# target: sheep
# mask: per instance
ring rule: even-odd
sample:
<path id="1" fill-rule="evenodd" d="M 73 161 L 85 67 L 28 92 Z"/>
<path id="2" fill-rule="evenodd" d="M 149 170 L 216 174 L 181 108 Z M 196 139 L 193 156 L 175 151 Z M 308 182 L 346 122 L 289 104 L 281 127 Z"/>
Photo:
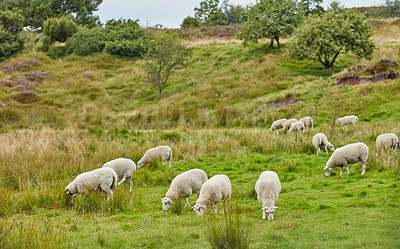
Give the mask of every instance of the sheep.
<path id="1" fill-rule="evenodd" d="M 100 168 L 87 172 L 82 173 L 79 175 L 65 188 L 64 192 L 68 195 L 74 197 L 78 194 L 85 194 L 89 192 L 95 191 L 99 191 L 103 192 L 103 197 L 108 199 L 113 197 L 113 191 L 115 191 L 117 186 L 118 177 L 115 171 L 110 168 L 106 167 L 104 168 Z"/>
<path id="2" fill-rule="evenodd" d="M 169 164 L 169 168 L 171 168 L 171 164 L 172 152 L 171 148 L 168 146 L 160 146 L 153 148 L 146 151 L 143 157 L 139 160 L 137 164 L 138 168 L 140 168 L 144 165 L 148 163 L 153 160 L 157 159 L 161 159 L 163 162 L 163 164 L 165 164 L 167 160 Z"/>
<path id="3" fill-rule="evenodd" d="M 277 201 L 279 194 L 281 190 L 281 184 L 278 176 L 276 172 L 272 171 L 265 171 L 261 173 L 261 174 L 255 185 L 255 190 L 257 194 L 257 199 L 262 205 L 263 216 L 262 217 L 263 221 L 268 215 L 268 220 L 273 220 L 274 211 L 279 208 L 275 206 L 275 202 Z"/>
<path id="4" fill-rule="evenodd" d="M 217 206 L 220 201 L 224 201 L 224 206 L 227 200 L 231 194 L 231 184 L 230 180 L 226 175 L 220 174 L 221 175 L 216 175 L 211 178 L 205 182 L 202 186 L 200 191 L 200 195 L 196 202 L 196 204 L 192 207 L 199 216 L 203 215 L 207 205 L 214 206 L 214 212 L 217 213 Z"/>
<path id="5" fill-rule="evenodd" d="M 133 174 L 136 170 L 136 165 L 131 159 L 123 158 L 119 158 L 110 161 L 104 164 L 103 167 L 107 167 L 111 168 L 116 172 L 119 179 L 123 178 L 122 179 L 118 184 L 118 186 L 124 182 L 126 180 L 128 180 L 130 184 L 130 188 L 129 192 L 132 192 L 133 182 L 131 178 Z"/>
<path id="6" fill-rule="evenodd" d="M 287 119 L 280 119 L 275 121 L 274 121 L 271 126 L 270 130 L 275 133 L 276 130 L 276 134 L 278 134 L 278 130 L 279 128 L 283 128 L 283 125 L 285 121 L 286 123 Z"/>
<path id="7" fill-rule="evenodd" d="M 285 121 L 283 125 L 283 132 L 286 133 L 289 129 L 292 124 L 298 121 L 297 119 L 290 119 L 286 121 Z"/>
<path id="8" fill-rule="evenodd" d="M 394 149 L 399 148 L 399 140 L 397 135 L 393 133 L 389 133 L 385 134 L 382 134 L 377 137 L 376 142 L 376 147 L 378 150 L 383 149 L 387 150 L 391 148 Z"/>
<path id="9" fill-rule="evenodd" d="M 207 174 L 203 170 L 199 169 L 191 169 L 176 176 L 171 183 L 170 187 L 166 194 L 166 197 L 162 198 L 163 211 L 167 211 L 174 201 L 179 197 L 185 198 L 185 206 L 192 207 L 188 201 L 189 197 L 194 193 L 199 197 L 200 190 L 203 183 L 207 181 Z"/>
<path id="10" fill-rule="evenodd" d="M 328 148 L 332 151 L 334 151 L 335 150 L 333 145 L 329 142 L 328 141 L 326 135 L 322 133 L 318 133 L 316 134 L 315 134 L 312 140 L 312 143 L 317 150 L 317 157 L 320 151 L 322 151 L 321 148 L 323 149 L 324 148 L 326 152 L 327 153 L 328 153 L 327 148 Z"/>
<path id="11" fill-rule="evenodd" d="M 337 118 L 335 121 L 335 124 L 338 123 L 342 125 L 342 127 L 345 127 L 347 132 L 347 125 L 351 124 L 354 125 L 358 121 L 358 117 L 355 116 L 355 115 L 351 115 L 349 116 L 345 116 L 341 118 Z"/>
<path id="12" fill-rule="evenodd" d="M 292 123 L 288 131 L 289 133 L 297 131 L 301 136 L 305 129 L 304 125 L 305 126 L 303 122 L 299 121 Z"/>
<path id="13" fill-rule="evenodd" d="M 348 174 L 349 174 L 348 164 L 353 164 L 361 161 L 363 169 L 362 170 L 362 176 L 365 172 L 366 168 L 366 162 L 368 158 L 369 150 L 368 146 L 363 143 L 353 143 L 339 148 L 334 151 L 329 160 L 328 160 L 324 169 L 325 171 L 325 175 L 328 177 L 333 169 L 338 166 L 341 166 L 340 175 L 342 175 L 343 166 L 345 166 L 347 170 Z"/>
<path id="14" fill-rule="evenodd" d="M 313 129 L 311 130 L 315 130 L 313 128 L 313 120 L 310 116 L 306 116 L 306 117 L 301 118 L 299 121 L 303 122 L 308 132 L 308 128 L 310 127 Z"/>

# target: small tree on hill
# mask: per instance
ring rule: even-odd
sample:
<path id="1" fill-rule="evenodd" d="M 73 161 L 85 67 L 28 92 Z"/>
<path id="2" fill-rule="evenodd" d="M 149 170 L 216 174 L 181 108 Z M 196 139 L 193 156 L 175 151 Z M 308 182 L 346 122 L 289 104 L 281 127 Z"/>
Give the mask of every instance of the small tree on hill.
<path id="1" fill-rule="evenodd" d="M 167 86 L 169 77 L 173 69 L 181 67 L 185 67 L 188 63 L 188 59 L 191 53 L 191 50 L 182 45 L 177 34 L 173 33 L 161 33 L 156 33 L 154 46 L 150 49 L 145 58 L 147 61 L 145 65 L 146 77 L 145 81 L 158 91 L 158 92 L 161 97 L 162 92 L 165 88 Z"/>
<path id="2" fill-rule="evenodd" d="M 0 11 L 0 62 L 8 58 L 14 54 L 22 50 L 24 46 L 25 41 L 23 37 L 21 37 L 19 33 L 22 31 L 23 26 L 24 18 L 19 12 L 15 12 L 7 10 L 3 11 Z"/>
<path id="3" fill-rule="evenodd" d="M 340 53 L 345 53 L 352 52 L 357 56 L 366 58 L 372 55 L 373 50 L 375 46 L 370 39 L 372 34 L 371 30 L 364 15 L 357 11 L 349 11 L 338 9 L 332 9 L 319 16 L 315 15 L 310 17 L 295 33 L 291 41 L 289 41 L 288 48 L 289 55 L 294 58 L 301 59 L 313 59 L 322 63 L 326 69 L 333 68 L 335 62 Z"/>
<path id="4" fill-rule="evenodd" d="M 277 43 L 279 49 L 280 47 L 279 38 L 284 37 L 293 33 L 295 29 L 300 23 L 302 15 L 302 11 L 294 0 L 262 0 L 248 10 L 248 18 L 238 36 L 240 40 L 242 38 L 244 44 L 251 43 L 257 43 L 259 39 L 266 38 L 271 39 L 270 47 L 273 47 L 274 39 Z"/>

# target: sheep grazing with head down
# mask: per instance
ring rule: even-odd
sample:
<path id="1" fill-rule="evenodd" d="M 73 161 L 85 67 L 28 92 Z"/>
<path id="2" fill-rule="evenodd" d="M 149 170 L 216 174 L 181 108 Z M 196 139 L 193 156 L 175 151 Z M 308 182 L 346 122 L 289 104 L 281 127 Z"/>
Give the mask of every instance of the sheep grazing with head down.
<path id="1" fill-rule="evenodd" d="M 385 149 L 383 150 L 394 149 L 399 148 L 399 139 L 397 135 L 393 133 L 388 133 L 386 134 L 382 134 L 377 137 L 376 142 L 376 147 L 378 150 Z"/>
<path id="2" fill-rule="evenodd" d="M 263 214 L 262 219 L 266 219 L 266 216 L 268 216 L 268 220 L 273 220 L 274 210 L 279 208 L 275 206 L 275 202 L 277 201 L 279 194 L 281 190 L 281 184 L 278 175 L 273 171 L 265 171 L 261 173 L 261 174 L 255 185 L 255 190 L 257 194 L 258 201 L 262 204 L 262 208 Z"/>
<path id="3" fill-rule="evenodd" d="M 347 131 L 347 125 L 351 125 L 349 124 L 355 125 L 357 123 L 358 119 L 359 118 L 354 115 L 349 115 L 351 116 L 345 116 L 341 118 L 337 118 L 335 121 L 335 123 L 338 123 L 342 125 L 342 127 L 345 127 Z"/>
<path id="4" fill-rule="evenodd" d="M 335 150 L 326 164 L 324 170 L 327 177 L 331 174 L 333 168 L 341 166 L 340 175 L 342 175 L 343 166 L 345 166 L 347 170 L 348 174 L 349 174 L 348 164 L 353 164 L 361 161 L 362 165 L 362 174 L 364 174 L 366 169 L 366 162 L 368 158 L 369 150 L 368 146 L 363 143 L 353 143 L 339 148 Z"/>
<path id="5" fill-rule="evenodd" d="M 205 182 L 202 186 L 200 191 L 200 195 L 196 202 L 196 204 L 192 207 L 199 216 L 203 215 L 205 210 L 208 205 L 214 206 L 214 212 L 217 213 L 217 206 L 220 201 L 224 201 L 224 206 L 231 193 L 231 184 L 230 180 L 226 175 L 220 174 L 221 175 L 216 175 L 211 178 Z"/>
<path id="6" fill-rule="evenodd" d="M 270 131 L 271 129 L 271 132 L 278 134 L 278 129 L 283 128 L 283 125 L 285 121 L 286 123 L 287 119 L 280 119 L 275 121 L 274 121 L 271 126 Z"/>
<path id="7" fill-rule="evenodd" d="M 130 184 L 130 188 L 129 192 L 132 192 L 133 182 L 131 178 L 133 174 L 136 170 L 136 165 L 131 159 L 123 158 L 119 158 L 110 161 L 104 164 L 103 167 L 108 167 L 113 169 L 117 174 L 118 178 L 122 178 L 122 179 L 118 184 L 118 186 L 124 182 L 124 181 L 128 180 Z"/>
<path id="8" fill-rule="evenodd" d="M 299 121 L 303 122 L 305 126 L 307 131 L 308 131 L 309 126 L 310 128 L 311 126 L 312 130 L 314 130 L 313 127 L 313 120 L 310 116 L 306 116 L 306 117 L 301 118 Z"/>
<path id="9" fill-rule="evenodd" d="M 286 121 L 285 121 L 283 125 L 283 131 L 286 135 L 286 133 L 290 128 L 292 124 L 298 121 L 297 119 L 290 119 Z"/>
<path id="10" fill-rule="evenodd" d="M 191 169 L 176 176 L 171 183 L 170 187 L 166 194 L 166 197 L 162 198 L 163 211 L 167 211 L 172 204 L 178 197 L 185 198 L 185 206 L 192 207 L 188 201 L 189 197 L 194 193 L 199 197 L 201 187 L 203 183 L 207 181 L 207 174 L 203 170 L 199 169 Z"/>
<path id="11" fill-rule="evenodd" d="M 151 162 L 153 160 L 162 160 L 164 165 L 168 160 L 169 168 L 171 168 L 171 164 L 172 152 L 171 148 L 168 146 L 159 146 L 154 148 L 153 148 L 146 151 L 143 157 L 139 160 L 137 164 L 138 168 L 140 168 L 144 165 Z"/>
<path id="12" fill-rule="evenodd" d="M 113 169 L 107 167 L 105 168 L 101 168 L 97 169 L 87 172 L 85 172 L 77 176 L 65 189 L 65 193 L 73 197 L 78 194 L 86 194 L 93 191 L 99 191 L 103 193 L 103 197 L 108 199 L 113 197 L 113 191 L 115 191 L 117 186 L 118 177 L 116 173 Z"/>
<path id="13" fill-rule="evenodd" d="M 299 121 L 292 123 L 288 131 L 288 133 L 296 132 L 301 135 L 303 134 L 305 130 L 305 126 L 303 122 Z"/>
<path id="14" fill-rule="evenodd" d="M 319 133 L 315 134 L 312 140 L 312 143 L 317 150 L 317 157 L 319 153 L 319 152 L 323 151 L 320 149 L 325 149 L 326 153 L 328 153 L 327 148 L 328 148 L 332 151 L 334 151 L 335 150 L 333 145 L 329 142 L 328 141 L 326 135 L 322 133 Z"/>

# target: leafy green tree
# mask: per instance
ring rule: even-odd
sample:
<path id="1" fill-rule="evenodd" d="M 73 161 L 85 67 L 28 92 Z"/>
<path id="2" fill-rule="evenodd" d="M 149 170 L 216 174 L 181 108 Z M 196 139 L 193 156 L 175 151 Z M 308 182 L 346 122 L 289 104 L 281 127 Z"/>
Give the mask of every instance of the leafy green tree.
<path id="1" fill-rule="evenodd" d="M 198 27 L 202 24 L 201 23 L 199 19 L 189 16 L 187 17 L 183 20 L 183 21 L 181 25 L 181 28 L 185 28 Z"/>
<path id="2" fill-rule="evenodd" d="M 46 52 L 53 43 L 57 41 L 60 42 L 64 42 L 77 31 L 77 25 L 74 21 L 71 16 L 63 16 L 59 18 L 50 18 L 46 20 L 43 26 L 43 45 L 42 50 Z"/>
<path id="3" fill-rule="evenodd" d="M 155 34 L 155 42 L 153 47 L 149 51 L 145 57 L 146 61 L 145 67 L 146 75 L 145 81 L 149 84 L 156 89 L 160 96 L 162 95 L 162 92 L 168 84 L 169 77 L 172 71 L 177 68 L 184 67 L 188 66 L 188 59 L 191 54 L 191 50 L 183 45 L 182 44 L 177 34 L 176 33 L 160 32 Z"/>
<path id="4" fill-rule="evenodd" d="M 219 0 L 205 0 L 200 2 L 200 6 L 201 7 L 193 9 L 195 10 L 195 18 L 196 18 L 205 26 L 210 26 L 225 25 L 227 24 L 226 20 L 224 20 L 223 16 L 224 16 L 222 11 L 220 7 L 219 6 Z"/>
<path id="5" fill-rule="evenodd" d="M 372 53 L 375 46 L 371 40 L 372 33 L 364 14 L 357 11 L 349 11 L 338 9 L 327 11 L 320 16 L 314 15 L 309 17 L 303 25 L 297 29 L 288 45 L 288 52 L 291 57 L 299 59 L 313 59 L 318 61 L 323 64 L 325 68 L 333 68 L 335 62 L 338 56 L 342 53 L 347 53 L 351 52 L 357 56 L 368 58 Z"/>
<path id="6" fill-rule="evenodd" d="M 273 47 L 274 39 L 277 43 L 279 49 L 280 47 L 279 38 L 285 37 L 293 33 L 295 29 L 300 23 L 302 16 L 301 11 L 294 0 L 262 0 L 248 10 L 248 19 L 245 23 L 243 28 L 238 35 L 239 39 L 242 39 L 244 44 L 251 43 L 257 43 L 259 39 L 266 38 L 270 39 L 270 47 Z"/>
<path id="7" fill-rule="evenodd" d="M 386 7 L 384 11 L 386 13 L 382 14 L 387 17 L 399 17 L 400 15 L 400 0 L 386 0 L 384 6 Z"/>
<path id="8" fill-rule="evenodd" d="M 321 5 L 323 2 L 323 0 L 301 0 L 300 3 L 299 3 L 305 14 L 307 16 L 311 14 L 319 14 L 323 12 L 324 10 L 322 6 Z"/>
<path id="9" fill-rule="evenodd" d="M 225 0 L 222 5 L 223 19 L 225 19 L 227 24 L 229 25 L 232 24 L 240 24 L 244 23 L 247 19 L 246 10 L 245 8 L 239 5 L 237 5 L 229 4 L 228 0 Z"/>
<path id="10" fill-rule="evenodd" d="M 24 19 L 22 15 L 17 12 L 14 12 L 7 10 L 3 11 L 0 11 L 0 61 L 2 61 L 22 50 L 24 45 L 25 41 L 19 34 L 22 30 L 23 26 L 23 21 Z"/>
<path id="11" fill-rule="evenodd" d="M 23 29 L 23 27 L 25 19 L 21 14 L 19 11 L 12 11 L 6 10 L 4 11 L 0 11 L 0 22 L 4 29 L 15 35 L 16 34 L 20 33 Z"/>

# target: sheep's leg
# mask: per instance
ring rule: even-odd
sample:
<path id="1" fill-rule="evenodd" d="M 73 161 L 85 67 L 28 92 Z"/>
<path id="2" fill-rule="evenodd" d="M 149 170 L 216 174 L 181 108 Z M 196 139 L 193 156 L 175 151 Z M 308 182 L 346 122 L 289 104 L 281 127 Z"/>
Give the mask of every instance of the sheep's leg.
<path id="1" fill-rule="evenodd" d="M 130 188 L 129 192 L 132 192 L 133 184 L 133 180 L 132 182 L 131 178 L 128 178 L 128 180 L 130 184 Z"/>
<path id="2" fill-rule="evenodd" d="M 346 169 L 349 175 L 349 172 L 348 165 L 345 165 Z"/>
<path id="3" fill-rule="evenodd" d="M 319 148 L 317 148 L 317 157 L 319 153 Z"/>
<path id="4" fill-rule="evenodd" d="M 110 196 L 112 200 L 113 198 L 113 192 L 110 188 L 109 192 L 109 196 L 108 194 L 107 201 L 110 199 Z"/>
<path id="5" fill-rule="evenodd" d="M 327 147 L 325 145 L 325 150 L 327 154 L 328 152 Z"/>
<path id="6" fill-rule="evenodd" d="M 126 179 L 126 176 L 124 176 L 122 180 L 117 184 L 118 186 L 123 183 Z"/>
<path id="7" fill-rule="evenodd" d="M 365 174 L 366 167 L 366 163 L 363 163 L 362 165 L 363 169 L 362 170 L 362 174 L 361 175 Z"/>
<path id="8" fill-rule="evenodd" d="M 171 158 L 168 159 L 169 168 L 171 168 Z"/>
<path id="9" fill-rule="evenodd" d="M 217 203 L 214 203 L 214 213 L 217 213 Z"/>
<path id="10" fill-rule="evenodd" d="M 340 173 L 340 177 L 342 174 L 343 166 L 341 166 Z"/>
<path id="11" fill-rule="evenodd" d="M 190 209 L 191 206 L 189 202 L 188 201 L 189 197 L 188 197 L 186 198 L 185 199 L 185 208 L 187 205 Z"/>

